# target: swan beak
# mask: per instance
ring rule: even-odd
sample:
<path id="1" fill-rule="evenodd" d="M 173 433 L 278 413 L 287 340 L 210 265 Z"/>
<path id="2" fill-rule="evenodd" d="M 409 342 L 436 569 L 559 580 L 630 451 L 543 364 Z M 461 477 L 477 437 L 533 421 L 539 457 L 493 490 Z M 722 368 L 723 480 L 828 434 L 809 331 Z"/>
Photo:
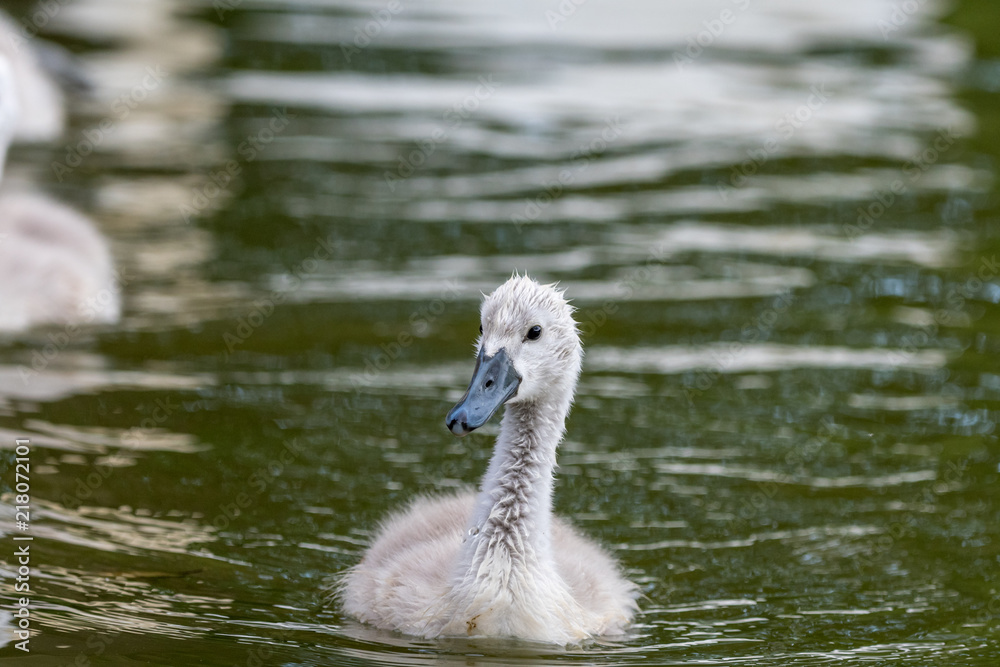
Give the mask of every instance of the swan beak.
<path id="1" fill-rule="evenodd" d="M 516 395 L 522 378 L 515 369 L 505 350 L 501 348 L 493 357 L 485 357 L 482 349 L 478 356 L 473 376 L 468 389 L 459 402 L 451 409 L 446 418 L 446 426 L 455 436 L 463 436 L 485 424 L 499 407 Z"/>

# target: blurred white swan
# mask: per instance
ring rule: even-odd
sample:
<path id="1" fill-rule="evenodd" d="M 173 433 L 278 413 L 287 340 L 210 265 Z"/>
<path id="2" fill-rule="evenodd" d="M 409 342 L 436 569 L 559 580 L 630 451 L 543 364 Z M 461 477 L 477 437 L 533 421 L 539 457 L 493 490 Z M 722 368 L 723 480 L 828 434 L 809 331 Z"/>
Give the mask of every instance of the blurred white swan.
<path id="1" fill-rule="evenodd" d="M 527 277 L 514 277 L 487 297 L 482 308 L 482 331 L 475 373 L 467 393 L 446 417 L 449 430 L 461 436 L 484 424 L 501 404 L 507 404 L 494 452 L 479 492 L 415 500 L 408 509 L 387 518 L 363 559 L 342 577 L 337 592 L 346 613 L 378 627 L 426 637 L 476 635 L 510 637 L 561 644 L 578 642 L 592 636 L 622 634 L 637 610 L 637 588 L 622 576 L 614 558 L 550 512 L 557 444 L 562 438 L 582 362 L 582 350 L 571 307 L 553 286 L 542 286 Z"/>
<path id="2" fill-rule="evenodd" d="M 4 56 L 0 55 L 0 178 L 2 178 L 3 170 L 6 160 L 7 151 L 12 141 L 20 114 L 19 99 L 16 94 L 16 88 L 9 62 Z"/>
<path id="3" fill-rule="evenodd" d="M 10 82 L 24 112 L 16 120 L 13 133 L 13 141 L 29 143 L 54 141 L 62 135 L 66 122 L 64 96 L 59 84 L 43 66 L 43 57 L 48 55 L 50 61 L 57 61 L 55 67 L 65 72 L 65 68 L 57 63 L 67 60 L 56 47 L 48 45 L 35 38 L 26 38 L 18 24 L 5 13 L 0 12 L 0 55 L 6 60 Z"/>
<path id="4" fill-rule="evenodd" d="M 68 324 L 115 323 L 120 317 L 120 289 L 106 241 L 90 221 L 78 213 L 39 194 L 19 193 L 1 193 L 0 198 L 0 331 L 18 331 L 42 324 Z"/>
<path id="5" fill-rule="evenodd" d="M 0 196 L 0 331 L 19 331 L 42 324 L 64 324 L 109 323 L 117 321 L 120 315 L 120 291 L 106 241 L 90 221 L 78 213 L 40 194 L 12 192 L 9 184 L 4 183 Z M 35 110 L 19 100 L 14 66 L 0 53 L 0 170 L 10 142 L 16 136 L 20 118 L 31 115 Z"/>

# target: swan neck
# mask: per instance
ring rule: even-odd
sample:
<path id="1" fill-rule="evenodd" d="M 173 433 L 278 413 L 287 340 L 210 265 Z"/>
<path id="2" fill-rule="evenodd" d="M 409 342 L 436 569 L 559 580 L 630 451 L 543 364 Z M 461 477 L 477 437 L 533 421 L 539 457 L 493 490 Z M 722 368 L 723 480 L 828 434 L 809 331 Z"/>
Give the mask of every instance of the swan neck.
<path id="1" fill-rule="evenodd" d="M 470 571 L 475 572 L 483 562 L 494 559 L 498 553 L 513 566 L 523 569 L 551 564 L 552 558 L 550 541 L 551 503 L 557 446 L 562 437 L 569 405 L 563 404 L 517 403 L 506 407 L 495 449 L 478 498 L 467 541 Z"/>

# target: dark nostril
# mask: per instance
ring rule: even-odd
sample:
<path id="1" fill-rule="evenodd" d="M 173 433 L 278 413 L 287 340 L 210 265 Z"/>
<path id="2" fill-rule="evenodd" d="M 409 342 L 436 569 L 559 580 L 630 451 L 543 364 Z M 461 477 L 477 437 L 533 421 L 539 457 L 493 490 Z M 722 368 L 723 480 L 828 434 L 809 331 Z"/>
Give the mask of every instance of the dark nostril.
<path id="1" fill-rule="evenodd" d="M 485 387 L 488 388 L 490 388 L 494 383 L 495 382 L 491 379 L 490 379 L 485 383 Z"/>

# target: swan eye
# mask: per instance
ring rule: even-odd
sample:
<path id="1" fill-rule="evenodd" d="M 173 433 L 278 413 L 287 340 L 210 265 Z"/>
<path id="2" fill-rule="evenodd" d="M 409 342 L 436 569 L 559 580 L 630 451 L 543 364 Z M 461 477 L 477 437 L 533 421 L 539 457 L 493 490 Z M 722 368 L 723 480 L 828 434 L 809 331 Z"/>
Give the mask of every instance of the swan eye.
<path id="1" fill-rule="evenodd" d="M 540 337 L 542 329 L 539 325 L 535 325 L 527 332 L 526 338 L 530 340 L 536 340 Z"/>

